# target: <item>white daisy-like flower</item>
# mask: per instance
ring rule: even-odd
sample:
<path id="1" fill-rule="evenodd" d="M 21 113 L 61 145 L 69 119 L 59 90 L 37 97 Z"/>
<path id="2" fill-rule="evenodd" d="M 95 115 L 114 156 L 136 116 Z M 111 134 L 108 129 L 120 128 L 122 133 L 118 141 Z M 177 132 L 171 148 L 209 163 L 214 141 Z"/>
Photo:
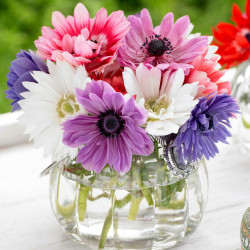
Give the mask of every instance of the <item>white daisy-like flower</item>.
<path id="1" fill-rule="evenodd" d="M 189 84 L 183 85 L 184 79 L 184 71 L 180 69 L 173 73 L 167 71 L 162 78 L 161 70 L 156 67 L 149 69 L 141 63 L 135 72 L 129 68 L 125 68 L 123 74 L 125 88 L 130 95 L 136 95 L 136 99 L 138 103 L 143 103 L 144 107 L 148 110 L 148 118 L 146 126 L 146 130 L 149 134 L 158 136 L 168 135 L 172 133 L 178 133 L 179 128 L 190 118 L 190 115 L 195 106 L 199 102 L 195 99 L 198 89 L 198 82 Z"/>
<path id="2" fill-rule="evenodd" d="M 25 134 L 30 134 L 30 140 L 33 140 L 36 147 L 44 147 L 44 157 L 51 156 L 53 161 L 57 161 L 68 155 L 73 159 L 76 155 L 78 150 L 65 146 L 62 141 L 63 132 L 61 125 L 64 121 L 80 113 L 84 114 L 87 112 L 78 105 L 75 96 L 75 88 L 84 89 L 86 85 L 90 80 L 84 66 L 80 66 L 75 68 L 65 61 L 60 61 L 58 60 L 55 65 L 52 61 L 48 61 L 49 74 L 39 71 L 35 71 L 32 75 L 37 82 L 37 84 L 33 82 L 24 82 L 23 84 L 28 91 L 21 94 L 25 98 L 19 102 L 22 109 L 23 113 L 19 119 L 21 124 L 25 126 Z"/>

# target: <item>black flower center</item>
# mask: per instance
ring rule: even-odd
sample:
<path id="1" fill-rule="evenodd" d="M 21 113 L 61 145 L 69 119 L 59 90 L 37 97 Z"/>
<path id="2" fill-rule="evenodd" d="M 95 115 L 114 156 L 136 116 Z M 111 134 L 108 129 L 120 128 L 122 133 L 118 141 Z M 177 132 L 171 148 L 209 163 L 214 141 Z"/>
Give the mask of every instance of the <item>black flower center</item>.
<path id="1" fill-rule="evenodd" d="M 247 33 L 245 36 L 245 37 L 248 41 L 250 44 L 250 33 Z"/>
<path id="2" fill-rule="evenodd" d="M 212 130 L 214 127 L 213 116 L 212 116 L 208 114 L 206 114 L 206 118 L 207 118 L 206 124 L 201 124 L 199 121 L 198 124 L 200 131 L 204 132 L 202 131 Z"/>
<path id="3" fill-rule="evenodd" d="M 212 116 L 208 114 L 206 116 L 208 120 L 209 124 L 208 130 L 209 129 L 213 129 L 214 127 L 213 116 Z"/>
<path id="4" fill-rule="evenodd" d="M 146 42 L 143 44 L 141 48 L 143 48 L 145 47 L 150 55 L 151 56 L 161 56 L 164 54 L 169 54 L 171 53 L 173 49 L 171 45 L 171 43 L 167 38 L 163 38 L 163 40 L 160 35 L 156 35 L 154 36 L 150 36 L 151 41 L 149 42 L 148 43 L 148 38 L 146 38 Z"/>
<path id="5" fill-rule="evenodd" d="M 101 114 L 97 123 L 97 127 L 98 127 L 102 135 L 106 136 L 107 137 L 112 137 L 112 138 L 117 136 L 121 133 L 124 128 L 124 120 L 119 117 L 120 116 L 113 111 L 111 110 Z"/>
<path id="6" fill-rule="evenodd" d="M 93 40 L 91 39 L 92 42 L 97 44 L 98 43 L 97 40 Z M 92 49 L 93 52 L 97 51 L 95 50 L 97 49 Z"/>

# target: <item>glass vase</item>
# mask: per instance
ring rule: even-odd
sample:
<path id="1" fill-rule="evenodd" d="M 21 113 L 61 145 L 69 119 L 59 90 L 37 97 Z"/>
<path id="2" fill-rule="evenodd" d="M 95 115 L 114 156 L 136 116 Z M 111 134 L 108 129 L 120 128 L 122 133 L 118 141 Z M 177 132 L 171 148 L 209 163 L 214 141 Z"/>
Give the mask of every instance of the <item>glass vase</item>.
<path id="1" fill-rule="evenodd" d="M 248 153 L 250 152 L 250 62 L 249 60 L 245 62 L 238 66 L 236 73 L 232 82 L 233 89 L 232 90 L 232 95 L 236 97 L 239 101 L 240 107 L 242 113 L 241 115 L 241 119 L 237 119 L 240 121 L 239 124 L 239 131 L 236 135 L 239 140 L 240 144 L 245 152 Z"/>
<path id="2" fill-rule="evenodd" d="M 81 165 L 67 159 L 57 164 L 50 174 L 50 200 L 54 214 L 65 233 L 75 240 L 87 246 L 91 249 L 166 249 L 172 247 L 195 231 L 202 218 L 206 204 L 208 191 L 208 176 L 205 161 L 201 160 L 197 165 L 195 171 L 186 178 L 182 179 L 171 172 L 165 162 L 163 151 L 160 147 L 156 146 L 154 152 L 148 157 L 133 156 L 132 165 L 129 172 L 125 174 L 117 173 L 108 166 L 98 173 L 87 171 Z"/>
<path id="3" fill-rule="evenodd" d="M 241 238 L 241 242 L 242 250 L 249 250 L 250 248 L 250 206 L 245 212 L 243 218 L 242 217 L 241 228 L 240 234 Z"/>

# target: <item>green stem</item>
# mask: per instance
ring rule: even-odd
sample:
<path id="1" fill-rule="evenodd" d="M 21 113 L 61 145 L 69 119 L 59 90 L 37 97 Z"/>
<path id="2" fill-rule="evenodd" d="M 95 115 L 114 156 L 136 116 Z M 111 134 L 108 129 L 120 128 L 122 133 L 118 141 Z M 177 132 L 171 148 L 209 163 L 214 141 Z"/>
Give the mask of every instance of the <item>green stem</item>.
<path id="1" fill-rule="evenodd" d="M 63 216 L 63 218 L 67 219 L 71 218 L 74 213 L 76 205 L 76 195 L 73 202 L 68 205 L 64 206 L 59 203 L 59 195 L 60 185 L 60 181 L 61 175 L 59 175 L 58 180 L 57 192 L 56 205 L 58 213 Z"/>
<path id="2" fill-rule="evenodd" d="M 133 195 L 129 194 L 127 195 L 121 200 L 116 200 L 115 203 L 115 208 L 119 208 L 120 209 L 122 208 L 130 202 L 132 198 L 132 196 Z"/>
<path id="3" fill-rule="evenodd" d="M 112 224 L 112 220 L 113 214 L 112 208 L 111 208 L 108 213 L 105 220 L 102 231 L 99 243 L 99 249 L 104 249 L 108 233 L 110 228 Z"/>
<path id="4" fill-rule="evenodd" d="M 136 220 L 139 209 L 140 204 L 143 198 L 143 196 L 141 195 L 138 196 L 138 195 L 135 196 L 134 194 L 132 197 L 131 204 L 128 217 L 129 220 Z"/>
<path id="5" fill-rule="evenodd" d="M 184 208 L 186 199 L 186 193 L 187 193 L 186 191 L 187 185 L 185 180 L 184 179 L 179 181 L 175 184 L 176 186 L 176 188 L 174 192 L 180 192 L 184 191 L 184 196 L 181 200 L 175 201 L 171 201 L 169 205 L 168 204 L 168 209 L 174 209 L 172 210 L 182 209 Z"/>
<path id="6" fill-rule="evenodd" d="M 161 206 L 166 207 L 169 205 L 170 198 L 168 192 L 168 186 L 166 185 L 161 185 L 160 187 L 159 185 L 160 196 L 159 200 L 158 198 L 157 206 Z M 157 182 L 160 183 L 164 183 L 166 179 L 165 166 L 162 167 L 157 169 Z"/>
<path id="7" fill-rule="evenodd" d="M 154 202 L 153 203 L 152 193 L 151 189 L 146 187 L 143 182 L 141 177 L 145 175 L 141 175 L 140 171 L 140 167 L 139 166 L 135 166 L 132 168 L 133 174 L 134 176 L 138 186 L 140 187 L 143 194 L 149 205 L 149 206 L 153 206 Z"/>
<path id="8" fill-rule="evenodd" d="M 115 191 L 113 190 L 111 190 L 111 207 L 105 219 L 102 231 L 100 238 L 99 245 L 99 249 L 104 249 L 108 233 L 110 228 L 112 224 L 113 219 L 114 203 L 114 197 Z"/>
<path id="9" fill-rule="evenodd" d="M 87 201 L 88 195 L 91 190 L 91 188 L 86 186 L 82 184 L 80 186 L 78 200 L 78 216 L 80 221 L 82 221 L 84 220 L 87 206 Z"/>
<path id="10" fill-rule="evenodd" d="M 114 200 L 114 190 L 112 190 L 111 193 L 111 200 L 112 206 L 109 211 L 105 219 L 105 220 L 102 231 L 99 244 L 99 249 L 103 249 L 105 246 L 106 241 L 108 233 L 112 224 L 113 218 L 113 213 L 115 208 L 122 208 L 129 203 L 132 199 L 132 195 L 130 194 L 126 195 L 123 199 L 119 200 L 115 200 L 115 203 Z"/>
<path id="11" fill-rule="evenodd" d="M 88 200 L 93 201 L 97 200 L 101 198 L 107 198 L 110 196 L 106 193 L 104 193 L 99 195 L 95 197 L 91 196 L 93 195 L 88 195 Z"/>

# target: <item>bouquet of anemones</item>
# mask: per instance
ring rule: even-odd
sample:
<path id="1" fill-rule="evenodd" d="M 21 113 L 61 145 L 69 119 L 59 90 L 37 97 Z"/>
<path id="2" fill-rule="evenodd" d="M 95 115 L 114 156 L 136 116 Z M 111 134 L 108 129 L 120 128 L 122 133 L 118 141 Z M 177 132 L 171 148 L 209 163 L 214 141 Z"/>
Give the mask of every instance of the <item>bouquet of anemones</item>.
<path id="1" fill-rule="evenodd" d="M 176 206 L 180 208 L 184 203 L 170 203 L 175 192 L 181 192 L 186 186 L 179 183 L 170 189 L 161 186 L 159 192 L 152 189 L 152 183 L 160 183 L 166 185 L 170 182 L 169 173 L 178 176 L 178 180 L 189 175 L 202 158 L 210 159 L 218 153 L 217 142 L 225 142 L 229 136 L 230 118 L 235 116 L 239 109 L 235 99 L 230 96 L 231 86 L 229 82 L 220 80 L 225 72 L 218 63 L 220 57 L 215 54 L 217 47 L 210 45 L 211 38 L 197 34 L 190 34 L 193 27 L 188 16 L 181 17 L 175 23 L 172 12 L 166 15 L 159 26 L 154 27 L 148 11 L 144 9 L 138 14 L 125 17 L 122 11 L 117 11 L 108 16 L 107 11 L 103 8 L 99 10 L 94 18 L 90 18 L 88 11 L 81 3 L 75 7 L 74 16 L 64 17 L 59 11 L 52 14 L 52 28 L 43 26 L 41 35 L 35 42 L 38 51 L 21 51 L 11 64 L 8 83 L 7 97 L 13 100 L 13 111 L 23 109 L 19 120 L 25 127 L 25 133 L 29 135 L 37 147 L 43 147 L 45 156 L 51 156 L 54 163 L 67 159 L 61 171 L 69 173 L 72 180 L 75 175 L 80 186 L 78 210 L 78 220 L 83 221 L 86 216 L 86 200 L 92 198 L 90 191 L 93 185 L 101 179 L 99 173 L 103 173 L 102 186 L 115 189 L 125 185 L 128 190 L 135 188 L 127 179 L 120 181 L 124 176 L 135 176 L 136 187 L 142 191 L 134 198 L 133 193 L 113 203 L 104 224 L 100 239 L 99 248 L 103 247 L 107 237 L 112 217 L 116 208 L 122 209 L 131 200 L 131 205 L 128 218 L 132 220 L 136 218 L 141 200 L 145 198 L 149 206 L 157 206 L 164 208 Z M 65 220 L 72 215 L 68 212 L 76 207 L 74 199 L 71 207 L 63 208 L 56 201 L 57 211 Z M 106 190 L 102 195 L 94 198 L 106 197 Z M 112 190 L 109 198 L 115 199 Z M 108 184 L 104 183 L 109 176 Z"/>

